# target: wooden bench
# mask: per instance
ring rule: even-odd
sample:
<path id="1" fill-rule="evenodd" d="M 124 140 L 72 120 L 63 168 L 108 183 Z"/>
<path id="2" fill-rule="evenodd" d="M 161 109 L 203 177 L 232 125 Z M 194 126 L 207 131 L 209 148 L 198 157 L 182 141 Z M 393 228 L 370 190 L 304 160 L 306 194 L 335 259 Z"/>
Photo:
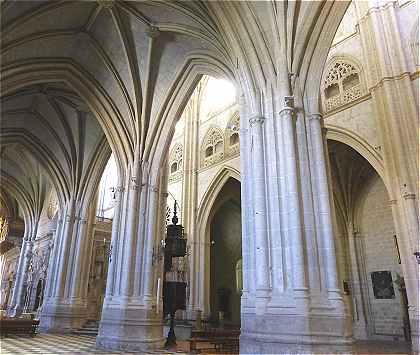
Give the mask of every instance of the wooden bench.
<path id="1" fill-rule="evenodd" d="M 0 321 L 0 336 L 7 336 L 10 334 L 27 334 L 33 337 L 36 335 L 36 331 L 39 324 L 39 320 L 24 319 L 14 318 L 2 318 Z"/>
<path id="2" fill-rule="evenodd" d="M 237 337 L 226 337 L 221 338 L 217 338 L 210 342 L 215 345 L 216 351 L 217 352 L 239 352 L 239 338 Z"/>
<path id="3" fill-rule="evenodd" d="M 208 330 L 193 331 L 192 337 L 188 340 L 189 342 L 189 350 L 196 353 L 205 352 L 214 352 L 218 353 L 223 352 L 235 352 L 239 351 L 239 331 L 230 331 L 215 329 Z M 197 345 L 201 343 L 202 344 L 207 344 L 204 346 L 199 348 Z"/>

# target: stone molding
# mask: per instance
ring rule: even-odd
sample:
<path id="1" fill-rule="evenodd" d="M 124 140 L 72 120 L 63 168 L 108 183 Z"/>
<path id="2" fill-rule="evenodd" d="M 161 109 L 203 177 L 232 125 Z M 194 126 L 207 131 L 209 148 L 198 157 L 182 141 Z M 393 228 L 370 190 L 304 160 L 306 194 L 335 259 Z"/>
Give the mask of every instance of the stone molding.
<path id="1" fill-rule="evenodd" d="M 257 124 L 263 124 L 265 119 L 263 116 L 257 115 L 255 115 L 250 118 L 249 119 L 249 123 L 252 127 L 253 126 Z"/>
<path id="2" fill-rule="evenodd" d="M 103 8 L 109 9 L 113 8 L 115 4 L 115 0 L 97 0 L 98 4 Z"/>
<path id="3" fill-rule="evenodd" d="M 404 199 L 408 200 L 412 199 L 413 201 L 416 197 L 416 194 L 415 193 L 411 193 L 407 192 L 408 193 L 404 193 L 403 196 Z"/>
<path id="4" fill-rule="evenodd" d="M 322 114 L 320 113 L 312 113 L 314 114 L 310 114 L 309 119 L 310 120 L 317 120 L 321 122 L 322 124 L 324 119 Z"/>
<path id="5" fill-rule="evenodd" d="M 283 107 L 279 112 L 280 117 L 290 119 L 292 119 L 296 117 L 295 110 L 293 107 Z"/>
<path id="6" fill-rule="evenodd" d="M 156 38 L 160 35 L 160 31 L 159 31 L 158 27 L 154 26 L 151 26 L 147 29 L 146 33 L 149 38 Z"/>

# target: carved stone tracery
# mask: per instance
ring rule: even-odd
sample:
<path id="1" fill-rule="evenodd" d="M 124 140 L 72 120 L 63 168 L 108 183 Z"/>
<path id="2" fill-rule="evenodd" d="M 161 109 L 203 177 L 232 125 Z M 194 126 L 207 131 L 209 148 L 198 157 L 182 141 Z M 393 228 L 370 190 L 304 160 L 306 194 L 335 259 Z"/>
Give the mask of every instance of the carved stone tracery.
<path id="1" fill-rule="evenodd" d="M 360 70 L 357 65 L 344 58 L 340 58 L 332 61 L 327 67 L 321 87 L 321 94 L 324 110 L 326 113 L 348 103 L 356 100 L 363 96 L 364 92 Z"/>
<path id="2" fill-rule="evenodd" d="M 234 156 L 239 154 L 240 147 L 239 144 L 239 136 L 240 122 L 239 115 L 235 114 L 228 122 L 225 134 L 225 155 L 226 157 L 230 156 Z"/>
<path id="3" fill-rule="evenodd" d="M 214 126 L 209 129 L 204 137 L 203 142 L 201 148 L 201 167 L 207 167 L 212 165 L 224 159 L 224 142 L 223 135 L 219 127 Z"/>
<path id="4" fill-rule="evenodd" d="M 170 183 L 182 178 L 183 164 L 183 147 L 181 144 L 177 143 L 172 149 L 169 158 L 169 177 L 168 179 Z"/>

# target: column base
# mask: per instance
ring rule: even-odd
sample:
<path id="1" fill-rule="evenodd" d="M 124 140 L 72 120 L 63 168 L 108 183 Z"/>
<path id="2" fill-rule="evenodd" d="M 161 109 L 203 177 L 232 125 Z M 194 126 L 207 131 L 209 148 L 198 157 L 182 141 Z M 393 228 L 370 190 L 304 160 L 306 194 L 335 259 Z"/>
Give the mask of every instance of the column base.
<path id="1" fill-rule="evenodd" d="M 329 315 L 317 315 L 313 314 L 309 315 L 289 314 L 267 314 L 263 315 L 247 314 L 242 314 L 242 324 L 240 340 L 240 353 L 245 354 L 273 354 L 296 353 L 350 353 L 353 341 L 351 330 L 348 328 L 348 320 L 344 317 Z"/>
<path id="2" fill-rule="evenodd" d="M 20 317 L 23 312 L 23 307 L 18 305 L 16 305 L 10 309 L 9 310 L 7 313 L 9 317 Z"/>
<path id="3" fill-rule="evenodd" d="M 49 302 L 45 301 L 42 307 L 39 330 L 42 332 L 51 333 L 68 333 L 81 327 L 87 320 L 87 308 L 85 304 L 72 304 L 54 300 Z"/>
<path id="4" fill-rule="evenodd" d="M 411 336 L 411 342 L 412 352 L 416 354 L 420 352 L 420 321 L 420 317 L 417 313 L 418 308 L 416 308 L 412 307 L 409 311 Z"/>
<path id="5" fill-rule="evenodd" d="M 117 305 L 106 305 L 103 310 L 98 335 L 96 339 L 96 346 L 102 349 L 123 351 L 144 352 L 163 348 L 165 339 L 163 336 L 163 323 L 161 318 L 161 314 L 156 314 L 156 309 L 145 309 L 144 306 L 129 304 L 121 304 Z"/>
<path id="6" fill-rule="evenodd" d="M 353 335 L 355 339 L 360 340 L 368 340 L 369 338 L 369 334 L 367 328 L 367 323 L 355 322 L 353 324 Z"/>

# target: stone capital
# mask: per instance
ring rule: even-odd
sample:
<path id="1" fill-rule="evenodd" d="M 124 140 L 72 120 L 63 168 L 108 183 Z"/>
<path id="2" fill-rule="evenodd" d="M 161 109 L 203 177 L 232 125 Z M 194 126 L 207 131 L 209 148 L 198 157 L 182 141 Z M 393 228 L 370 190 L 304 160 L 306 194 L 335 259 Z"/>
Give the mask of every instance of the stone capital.
<path id="1" fill-rule="evenodd" d="M 403 194 L 403 198 L 407 200 L 412 199 L 413 201 L 416 197 L 416 194 L 415 193 L 411 193 L 407 192 Z"/>
<path id="2" fill-rule="evenodd" d="M 295 118 L 295 109 L 292 107 L 283 107 L 279 112 L 280 117 L 288 119 L 292 119 Z"/>
<path id="3" fill-rule="evenodd" d="M 284 107 L 293 108 L 294 108 L 294 97 L 292 96 L 284 96 Z"/>
<path id="4" fill-rule="evenodd" d="M 263 123 L 265 119 L 263 116 L 257 115 L 255 115 L 249 118 L 249 122 L 251 126 L 258 124 L 263 124 Z"/>
<path id="5" fill-rule="evenodd" d="M 323 121 L 323 117 L 321 113 L 314 113 L 309 115 L 309 120 L 316 120 L 320 122 L 321 124 Z"/>
<path id="6" fill-rule="evenodd" d="M 115 0 L 97 0 L 98 4 L 102 7 L 107 9 L 111 9 L 115 4 Z"/>
<path id="7" fill-rule="evenodd" d="M 130 178 L 130 189 L 135 190 L 137 190 L 139 186 L 137 177 L 134 176 Z"/>
<path id="8" fill-rule="evenodd" d="M 158 186 L 154 185 L 150 185 L 150 189 L 151 191 L 156 193 L 160 191 L 159 190 Z"/>
<path id="9" fill-rule="evenodd" d="M 74 223 L 75 219 L 76 218 L 69 216 L 71 215 L 66 215 L 65 218 L 65 222 L 68 223 Z"/>
<path id="10" fill-rule="evenodd" d="M 158 27 L 154 26 L 149 26 L 149 27 L 146 31 L 146 35 L 150 38 L 156 38 L 160 35 L 160 31 L 159 31 Z"/>

